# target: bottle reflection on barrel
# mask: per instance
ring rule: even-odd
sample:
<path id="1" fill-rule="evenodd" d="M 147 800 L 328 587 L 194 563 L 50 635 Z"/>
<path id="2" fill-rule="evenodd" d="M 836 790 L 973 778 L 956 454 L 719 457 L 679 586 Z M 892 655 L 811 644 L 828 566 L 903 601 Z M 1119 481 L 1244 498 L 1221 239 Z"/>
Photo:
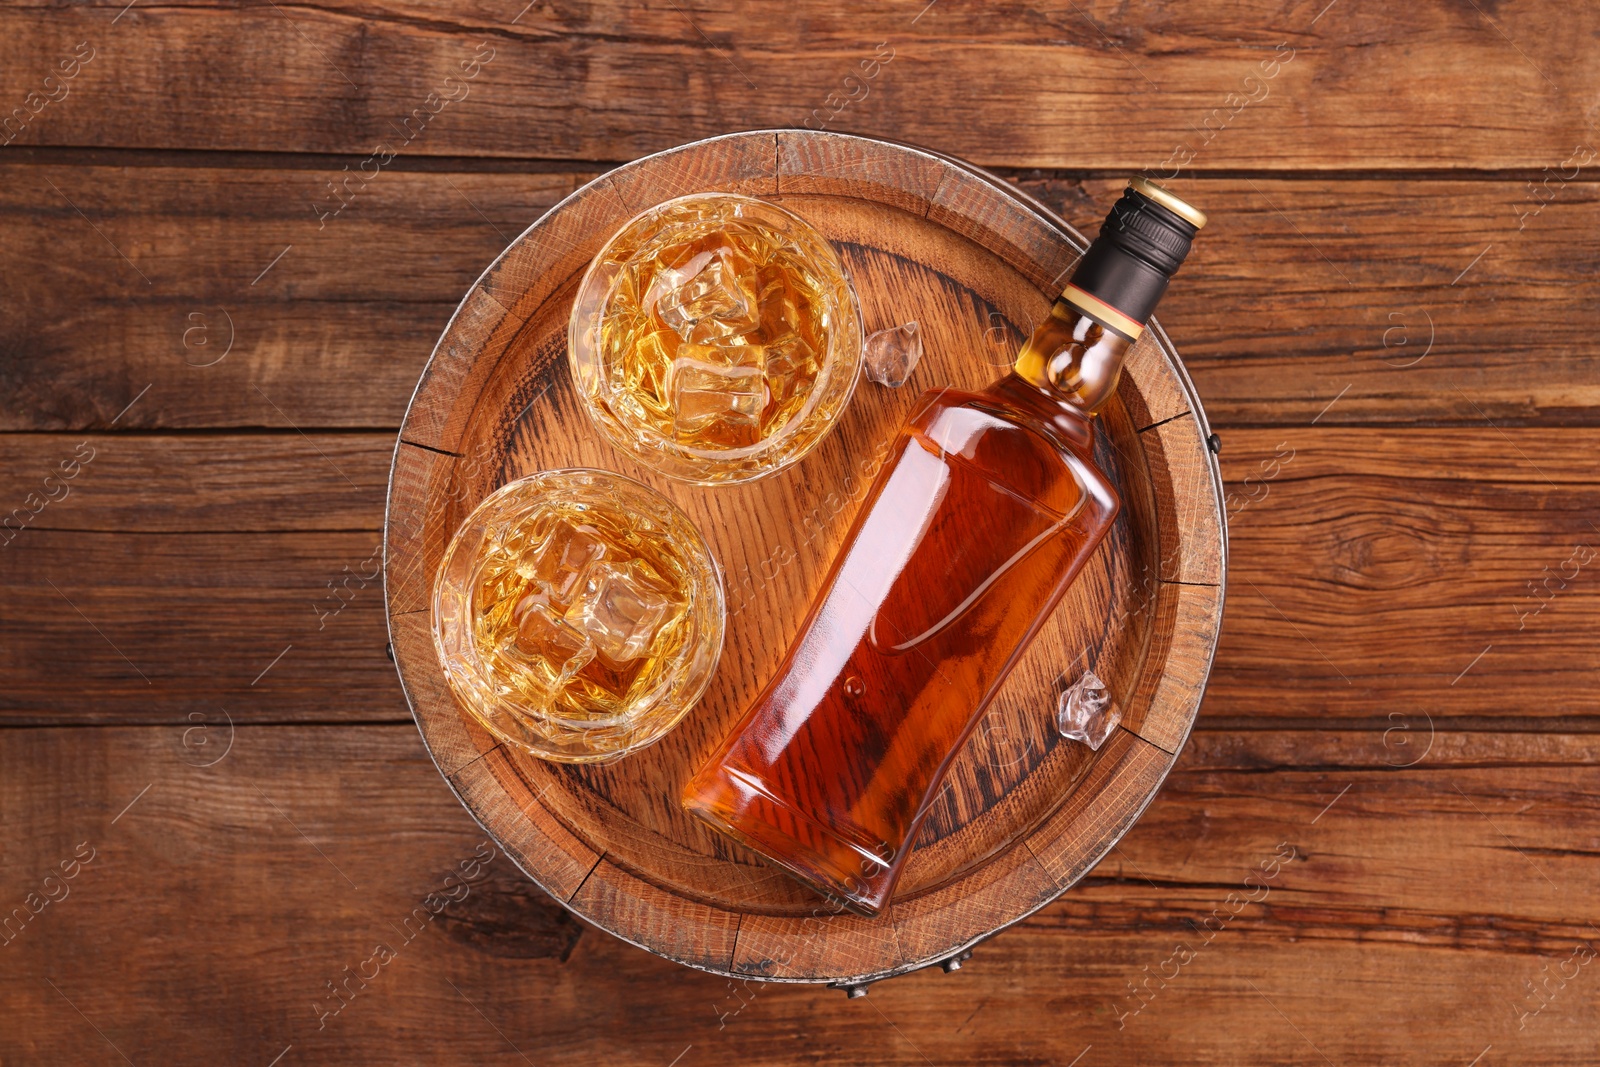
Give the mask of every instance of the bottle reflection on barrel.
<path id="1" fill-rule="evenodd" d="M 981 392 L 935 391 L 925 394 L 896 439 L 801 630 L 775 677 L 688 785 L 684 807 L 850 910 L 872 917 L 886 905 L 922 818 L 952 761 L 1020 655 L 1107 532 L 1119 508 L 1116 491 L 1092 462 L 1093 414 L 1113 395 L 1124 358 L 1206 217 L 1155 184 L 1136 178 L 1112 211 L 1061 297 L 1019 352 L 1013 371 Z"/>

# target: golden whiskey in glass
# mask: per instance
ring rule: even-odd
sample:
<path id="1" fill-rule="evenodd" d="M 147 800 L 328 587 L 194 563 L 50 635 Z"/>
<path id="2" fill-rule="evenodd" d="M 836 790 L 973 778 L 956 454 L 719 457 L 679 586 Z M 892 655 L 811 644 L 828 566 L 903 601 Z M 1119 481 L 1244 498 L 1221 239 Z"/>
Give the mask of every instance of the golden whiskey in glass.
<path id="1" fill-rule="evenodd" d="M 681 509 L 647 487 L 609 471 L 576 469 L 542 472 L 506 485 L 485 499 L 461 526 L 444 555 L 435 584 L 433 615 L 435 645 L 450 685 L 467 711 L 497 737 L 545 759 L 582 764 L 620 757 L 656 741 L 678 723 L 705 691 L 721 652 L 725 611 L 720 573 L 705 541 Z"/>
<path id="2" fill-rule="evenodd" d="M 594 260 L 580 286 L 570 322 L 569 357 L 577 389 L 595 423 L 618 448 L 653 469 L 700 485 L 735 483 L 769 475 L 799 460 L 824 437 L 853 392 L 860 365 L 862 344 L 858 299 L 835 249 L 803 219 L 772 203 L 738 195 L 711 193 L 682 197 L 651 208 L 625 224 Z"/>

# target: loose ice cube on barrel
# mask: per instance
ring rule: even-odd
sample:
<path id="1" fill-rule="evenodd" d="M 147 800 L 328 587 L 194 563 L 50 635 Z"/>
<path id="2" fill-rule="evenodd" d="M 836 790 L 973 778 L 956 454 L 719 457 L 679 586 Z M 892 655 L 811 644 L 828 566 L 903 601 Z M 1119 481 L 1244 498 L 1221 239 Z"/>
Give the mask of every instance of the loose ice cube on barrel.
<path id="1" fill-rule="evenodd" d="M 876 331 L 866 338 L 863 356 L 864 365 L 868 378 L 877 383 L 894 389 L 904 385 L 920 360 L 923 350 L 920 328 L 914 320 L 893 328 Z"/>
<path id="2" fill-rule="evenodd" d="M 1120 722 L 1122 713 L 1113 705 L 1106 684 L 1092 671 L 1086 671 L 1075 683 L 1063 691 L 1059 700 L 1057 725 L 1060 734 L 1068 739 L 1080 741 L 1097 751 Z"/>

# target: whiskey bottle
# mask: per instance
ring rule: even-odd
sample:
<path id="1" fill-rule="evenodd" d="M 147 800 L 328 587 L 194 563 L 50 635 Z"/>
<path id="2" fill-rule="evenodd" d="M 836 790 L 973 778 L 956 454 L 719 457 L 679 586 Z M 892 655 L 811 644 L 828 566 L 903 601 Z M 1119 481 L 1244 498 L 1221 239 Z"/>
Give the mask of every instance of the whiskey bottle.
<path id="1" fill-rule="evenodd" d="M 1018 353 L 1013 370 L 981 392 L 929 391 L 901 430 L 777 675 L 689 783 L 682 798 L 685 808 L 846 908 L 871 917 L 883 909 L 943 776 L 1018 658 L 1104 536 L 1120 508 L 1114 487 L 1092 462 L 1093 417 L 1114 393 L 1123 361 L 1206 217 L 1153 182 L 1134 178 L 1075 269 L 1070 283 Z"/>

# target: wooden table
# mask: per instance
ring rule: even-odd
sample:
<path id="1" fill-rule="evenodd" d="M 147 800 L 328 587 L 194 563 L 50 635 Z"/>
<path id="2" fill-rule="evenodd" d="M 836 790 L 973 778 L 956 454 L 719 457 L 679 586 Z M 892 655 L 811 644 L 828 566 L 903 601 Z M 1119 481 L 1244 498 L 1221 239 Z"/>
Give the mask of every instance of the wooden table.
<path id="1" fill-rule="evenodd" d="M 1600 1009 L 1596 904 L 1600 503 L 1599 188 L 1600 10 L 1552 3 L 1002 4 L 573 5 L 540 0 L 223 7 L 90 2 L 0 6 L 0 264 L 0 542 L 0 895 L 0 1063 L 625 1064 L 1593 1063 Z M 1233 543 L 1225 634 L 1196 732 L 1162 794 L 1107 861 L 1059 902 L 989 943 L 957 974 L 917 972 L 850 1002 L 835 991 L 728 982 L 666 963 L 570 919 L 491 850 L 425 755 L 388 660 L 376 555 L 393 435 L 421 367 L 462 292 L 508 240 L 581 182 L 636 155 L 719 131 L 811 123 L 922 143 L 998 170 L 1091 232 L 1129 172 L 1165 175 L 1214 218 L 1161 310 L 1221 436 Z"/>

